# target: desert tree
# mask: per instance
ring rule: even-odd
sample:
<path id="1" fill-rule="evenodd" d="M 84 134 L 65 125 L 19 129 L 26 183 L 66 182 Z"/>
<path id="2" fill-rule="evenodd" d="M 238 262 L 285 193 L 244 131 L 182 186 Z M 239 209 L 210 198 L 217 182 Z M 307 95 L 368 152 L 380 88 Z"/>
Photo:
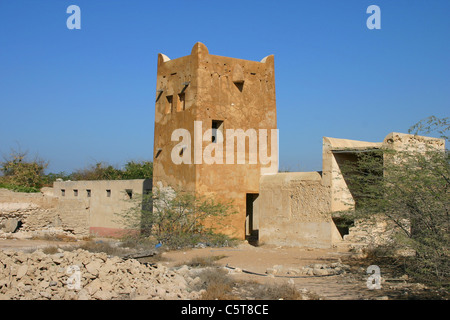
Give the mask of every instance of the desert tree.
<path id="1" fill-rule="evenodd" d="M 155 242 L 162 243 L 168 247 L 173 248 L 179 247 L 192 246 L 200 242 L 212 245 L 222 245 L 231 239 L 220 232 L 216 227 L 224 223 L 227 217 L 235 213 L 232 202 L 217 201 L 213 196 L 203 196 L 191 192 L 181 191 L 176 191 L 170 188 L 154 188 L 153 192 L 133 197 L 133 204 L 130 209 L 117 214 L 119 222 L 126 226 L 128 230 L 138 230 L 139 232 L 130 232 L 129 235 L 135 236 L 138 234 L 139 239 L 150 239 Z"/>
<path id="2" fill-rule="evenodd" d="M 358 219 L 380 216 L 390 225 L 393 236 L 389 246 L 396 249 L 405 248 L 411 249 L 415 253 L 405 260 L 406 271 L 417 278 L 437 281 L 441 283 L 448 283 L 450 268 L 449 262 L 450 226 L 449 210 L 450 206 L 450 177 L 449 154 L 447 148 L 437 147 L 426 140 L 422 140 L 422 146 L 420 150 L 414 148 L 397 149 L 385 147 L 367 152 L 357 153 L 357 161 L 343 163 L 341 168 L 347 184 L 356 203 L 354 209 L 345 213 L 349 216 Z M 417 139 L 423 139 L 418 135 L 433 135 L 448 143 L 449 118 L 440 119 L 433 116 L 423 120 L 411 127 L 409 131 Z"/>

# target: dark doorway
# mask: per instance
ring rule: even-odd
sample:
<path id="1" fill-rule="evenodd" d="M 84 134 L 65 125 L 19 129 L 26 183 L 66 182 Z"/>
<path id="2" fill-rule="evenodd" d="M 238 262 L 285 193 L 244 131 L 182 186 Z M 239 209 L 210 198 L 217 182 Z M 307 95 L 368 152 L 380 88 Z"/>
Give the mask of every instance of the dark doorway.
<path id="1" fill-rule="evenodd" d="M 246 240 L 250 243 L 248 244 L 257 245 L 258 241 L 258 232 L 259 226 L 258 228 L 257 205 L 257 199 L 260 194 L 250 193 L 246 193 L 246 220 L 245 224 Z"/>

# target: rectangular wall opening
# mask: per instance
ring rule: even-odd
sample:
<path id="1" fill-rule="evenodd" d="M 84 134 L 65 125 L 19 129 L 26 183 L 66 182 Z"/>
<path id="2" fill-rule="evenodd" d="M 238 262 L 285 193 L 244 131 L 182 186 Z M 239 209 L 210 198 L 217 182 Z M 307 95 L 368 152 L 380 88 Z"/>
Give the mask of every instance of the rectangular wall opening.
<path id="1" fill-rule="evenodd" d="M 185 109 L 185 93 L 180 93 L 179 95 L 178 93 L 178 98 L 177 111 L 184 111 Z"/>
<path id="2" fill-rule="evenodd" d="M 173 111 L 173 97 L 171 94 L 170 96 L 166 96 L 166 101 L 167 99 L 166 104 L 166 114 L 172 113 Z"/>
<path id="3" fill-rule="evenodd" d="M 111 190 L 109 189 L 105 191 L 107 192 L 106 193 L 107 197 L 111 197 Z"/>
<path id="4" fill-rule="evenodd" d="M 383 151 L 375 149 L 358 150 L 334 150 L 333 154 L 342 176 L 341 180 L 344 184 L 343 190 L 348 190 L 354 203 L 356 209 L 360 208 L 360 201 L 378 196 L 370 193 L 376 192 L 377 188 L 373 188 L 383 180 L 383 166 L 384 168 Z M 349 234 L 349 230 L 354 224 L 354 220 L 334 212 L 332 219 L 335 224 L 337 229 L 342 237 Z M 370 188 L 365 187 L 369 184 L 362 182 L 367 181 L 370 176 Z"/>
<path id="5" fill-rule="evenodd" d="M 87 197 L 91 197 L 91 190 L 89 189 L 86 190 Z"/>
<path id="6" fill-rule="evenodd" d="M 257 211 L 258 213 L 258 201 L 257 201 L 259 194 L 253 193 L 246 193 L 246 217 L 245 226 L 246 240 L 250 243 L 248 244 L 257 245 L 258 241 L 258 231 L 259 227 L 258 218 Z"/>
<path id="7" fill-rule="evenodd" d="M 74 197 L 77 197 L 78 195 L 78 190 L 76 189 L 73 190 L 74 193 Z"/>

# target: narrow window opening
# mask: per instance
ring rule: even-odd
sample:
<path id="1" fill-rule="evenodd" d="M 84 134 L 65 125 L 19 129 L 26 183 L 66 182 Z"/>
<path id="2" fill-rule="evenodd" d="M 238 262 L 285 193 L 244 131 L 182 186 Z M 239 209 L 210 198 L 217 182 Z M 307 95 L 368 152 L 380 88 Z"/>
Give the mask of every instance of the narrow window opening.
<path id="1" fill-rule="evenodd" d="M 89 189 L 86 190 L 87 196 L 87 197 L 91 197 L 91 190 Z"/>
<path id="2" fill-rule="evenodd" d="M 218 141 L 218 136 L 217 132 L 220 131 L 222 134 L 222 138 L 223 136 L 223 121 L 219 120 L 212 120 L 212 143 L 217 143 Z"/>
<path id="3" fill-rule="evenodd" d="M 251 245 L 258 246 L 259 228 L 259 222 L 257 214 L 258 212 L 258 198 L 259 194 L 247 193 L 246 196 L 246 213 L 245 228 L 246 239 Z"/>
<path id="4" fill-rule="evenodd" d="M 79 190 L 75 189 L 72 191 L 74 192 L 74 196 L 77 197 L 78 195 L 78 191 Z"/>
<path id="5" fill-rule="evenodd" d="M 173 109 L 173 97 L 171 94 L 170 96 L 166 96 L 167 101 L 166 106 L 166 114 L 172 113 Z"/>
<path id="6" fill-rule="evenodd" d="M 185 93 L 182 93 L 178 94 L 178 111 L 184 111 L 185 109 Z"/>
<path id="7" fill-rule="evenodd" d="M 109 189 L 107 190 L 106 191 L 107 197 L 111 197 L 111 190 Z"/>
<path id="8" fill-rule="evenodd" d="M 61 196 L 65 196 L 65 189 L 61 189 Z"/>

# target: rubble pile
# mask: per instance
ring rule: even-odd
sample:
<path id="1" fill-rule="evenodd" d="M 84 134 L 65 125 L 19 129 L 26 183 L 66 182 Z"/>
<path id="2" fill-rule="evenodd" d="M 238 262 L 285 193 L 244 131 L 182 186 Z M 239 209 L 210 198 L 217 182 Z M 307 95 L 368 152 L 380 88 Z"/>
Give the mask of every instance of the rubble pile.
<path id="1" fill-rule="evenodd" d="M 46 254 L 41 250 L 37 250 L 31 253 L 7 251 L 0 251 L 0 300 L 20 299 L 27 300 L 51 299 L 58 300 L 108 300 L 115 299 L 119 300 L 130 299 L 198 299 L 202 292 L 190 291 L 186 277 L 160 264 L 142 264 L 133 258 L 125 260 L 114 256 L 109 256 L 105 253 L 94 253 L 80 249 L 72 251 L 64 251 L 59 248 L 56 254 Z"/>

